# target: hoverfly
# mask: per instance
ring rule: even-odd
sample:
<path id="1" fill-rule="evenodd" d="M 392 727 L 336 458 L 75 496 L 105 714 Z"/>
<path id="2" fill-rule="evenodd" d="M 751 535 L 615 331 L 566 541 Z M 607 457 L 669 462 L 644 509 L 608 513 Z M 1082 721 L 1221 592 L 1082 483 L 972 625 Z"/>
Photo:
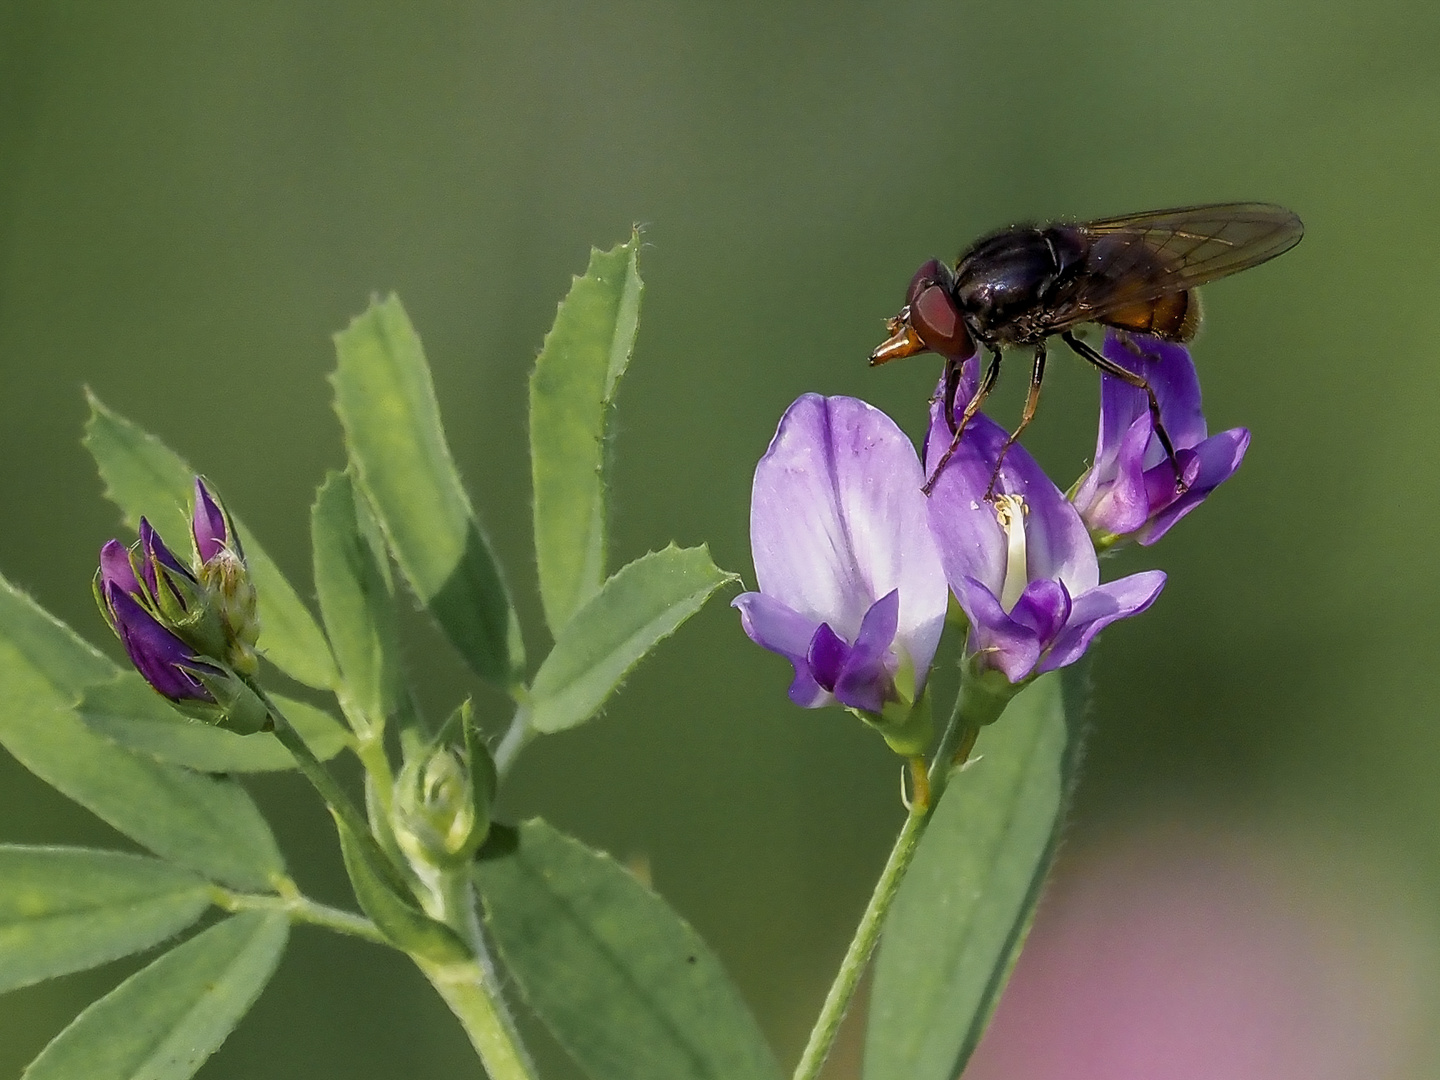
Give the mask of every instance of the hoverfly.
<path id="1" fill-rule="evenodd" d="M 1174 448 L 1161 423 L 1158 402 L 1146 379 L 1111 361 L 1072 333 L 1079 324 L 1094 323 L 1177 342 L 1191 341 L 1200 326 L 1198 286 L 1273 259 L 1301 240 L 1304 227 L 1296 214 L 1276 204 L 1246 203 L 1211 204 L 1146 212 L 1086 222 L 1015 225 L 984 236 L 961 254 L 954 268 L 932 258 L 912 278 L 904 308 L 886 324 L 891 336 L 869 355 L 872 366 L 930 350 L 946 358 L 942 403 L 953 440 L 922 488 L 928 496 L 968 424 L 997 382 L 1003 348 L 1030 347 L 1035 351 L 1030 383 L 1020 423 L 1001 449 L 1000 460 L 1034 417 L 1045 367 L 1047 338 L 1058 334 L 1068 347 L 1101 370 L 1146 391 L 1157 436 L 1181 483 Z M 955 408 L 962 366 L 982 345 L 992 355 L 987 369 L 957 422 Z"/>

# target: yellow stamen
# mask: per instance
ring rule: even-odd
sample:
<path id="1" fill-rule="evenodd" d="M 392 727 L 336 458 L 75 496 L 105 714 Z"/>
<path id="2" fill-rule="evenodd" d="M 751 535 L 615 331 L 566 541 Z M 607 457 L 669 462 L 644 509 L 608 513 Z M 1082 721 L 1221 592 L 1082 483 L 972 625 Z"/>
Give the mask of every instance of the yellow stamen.
<path id="1" fill-rule="evenodd" d="M 1005 573 L 1000 599 L 1002 608 L 1009 613 L 1028 585 L 1026 541 L 1024 525 L 1024 518 L 1028 511 L 1022 496 L 1014 494 L 997 496 L 994 503 L 997 520 L 1007 535 L 1007 557 Z"/>

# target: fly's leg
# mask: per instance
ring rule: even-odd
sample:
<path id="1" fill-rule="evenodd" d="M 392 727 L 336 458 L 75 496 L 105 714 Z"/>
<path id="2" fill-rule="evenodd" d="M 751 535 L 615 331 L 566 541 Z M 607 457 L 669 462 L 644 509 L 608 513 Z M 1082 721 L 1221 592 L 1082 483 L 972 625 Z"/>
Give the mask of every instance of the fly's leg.
<path id="1" fill-rule="evenodd" d="M 959 365 L 955 368 L 957 375 L 954 388 L 950 388 L 947 368 L 947 401 L 945 405 L 947 418 L 951 418 L 952 440 L 921 489 L 928 498 L 944 468 L 957 449 L 965 428 L 993 389 L 999 374 L 1001 355 L 999 349 L 993 349 L 991 361 L 975 393 L 964 409 L 958 423 L 953 421 L 954 396 L 958 389 L 958 380 Z"/>
<path id="2" fill-rule="evenodd" d="M 1018 439 L 1031 421 L 1036 411 L 1046 362 L 1046 351 L 1043 341 L 1036 346 L 1030 383 L 1021 419 L 1016 429 L 1009 434 L 998 455 L 986 492 L 986 501 L 993 501 L 995 488 L 1004 459 L 1010 448 Z"/>
<path id="3" fill-rule="evenodd" d="M 964 362 L 958 362 L 952 357 L 947 356 L 944 375 L 943 408 L 947 424 L 953 437 L 958 434 L 959 427 L 954 415 L 955 402 L 959 387 Z"/>
<path id="4" fill-rule="evenodd" d="M 1071 349 L 1105 373 L 1120 379 L 1146 393 L 1154 431 L 1174 471 L 1177 493 L 1187 489 L 1172 443 L 1162 423 L 1159 405 L 1153 390 L 1143 376 L 1133 372 L 1110 360 L 1076 337 L 1069 331 L 1063 331 L 1061 337 Z"/>

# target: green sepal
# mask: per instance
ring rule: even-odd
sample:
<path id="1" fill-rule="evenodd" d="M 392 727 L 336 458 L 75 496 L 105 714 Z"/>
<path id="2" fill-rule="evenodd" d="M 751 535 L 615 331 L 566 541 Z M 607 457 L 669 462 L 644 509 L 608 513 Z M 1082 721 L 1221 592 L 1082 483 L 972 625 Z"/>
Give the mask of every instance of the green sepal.
<path id="1" fill-rule="evenodd" d="M 927 689 L 914 704 L 903 701 L 888 702 L 879 715 L 852 709 L 855 714 L 880 733 L 892 750 L 903 757 L 910 758 L 925 755 L 933 739 L 934 728 L 930 694 Z"/>
<path id="2" fill-rule="evenodd" d="M 240 735 L 249 735 L 270 730 L 273 726 L 268 708 L 256 693 L 242 678 L 223 665 L 217 664 L 212 668 L 207 660 L 205 665 L 178 665 L 184 670 L 198 680 L 215 699 L 214 705 L 196 702 L 178 702 L 172 703 L 182 712 Z M 198 714 L 191 709 L 205 710 Z"/>
<path id="3" fill-rule="evenodd" d="M 984 665 L 981 654 L 975 654 L 962 669 L 962 710 L 974 726 L 986 726 L 998 720 L 1012 699 L 1034 681 L 1035 676 L 1016 684 L 1010 682 L 1001 670 Z"/>
<path id="4" fill-rule="evenodd" d="M 158 620 L 202 656 L 228 660 L 231 647 L 231 641 L 224 615 L 212 594 L 196 581 L 157 562 L 157 588 L 153 601 Z"/>
<path id="5" fill-rule="evenodd" d="M 470 950 L 449 927 L 433 919 L 418 908 L 395 868 L 388 864 L 377 866 L 365 848 L 337 816 L 336 823 L 344 863 L 360 908 L 395 946 L 414 956 L 441 963 L 469 960 L 472 956 Z"/>

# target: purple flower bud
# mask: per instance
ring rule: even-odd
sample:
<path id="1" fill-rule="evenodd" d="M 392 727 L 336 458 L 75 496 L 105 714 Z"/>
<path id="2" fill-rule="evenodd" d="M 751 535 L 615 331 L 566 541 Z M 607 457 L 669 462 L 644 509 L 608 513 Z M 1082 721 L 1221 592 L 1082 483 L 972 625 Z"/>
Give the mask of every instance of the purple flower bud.
<path id="1" fill-rule="evenodd" d="M 1162 571 L 1147 571 L 1101 585 L 1095 549 L 1080 515 L 1021 445 L 1011 445 L 997 474 L 994 466 L 1007 437 L 1004 430 L 982 414 L 974 416 L 950 461 L 939 475 L 928 503 L 929 520 L 947 580 L 970 623 L 967 651 L 980 667 L 997 669 L 1013 684 L 1074 662 L 1101 629 L 1118 619 L 1143 611 L 1154 601 L 1166 579 Z M 951 440 L 938 403 L 932 410 L 927 459 L 932 470 Z M 990 500 L 991 476 L 997 476 Z"/>
<path id="2" fill-rule="evenodd" d="M 1143 374 L 1156 394 L 1164 427 L 1174 446 L 1185 490 L 1177 490 L 1175 472 L 1156 436 L 1146 393 L 1119 379 L 1103 375 L 1100 420 L 1094 463 L 1077 487 L 1074 503 L 1097 540 L 1107 546 L 1119 539 L 1133 539 L 1144 546 L 1154 543 L 1238 469 L 1248 446 L 1249 432 L 1241 427 L 1208 437 L 1196 370 L 1186 347 L 1145 336 L 1123 334 L 1107 330 L 1103 350 L 1106 357 L 1131 371 Z"/>
<path id="3" fill-rule="evenodd" d="M 194 507 L 192 519 L 192 533 L 198 560 L 202 565 L 209 562 L 224 551 L 232 552 L 235 557 L 243 561 L 243 553 L 238 535 L 228 514 L 219 502 L 211 493 L 206 482 L 197 476 L 194 483 Z"/>
<path id="4" fill-rule="evenodd" d="M 195 598 L 196 577 L 177 558 L 146 519 L 142 517 L 139 524 L 139 569 L 149 595 L 158 609 L 171 619 L 181 619 L 191 607 Z"/>
<path id="5" fill-rule="evenodd" d="M 921 697 L 943 626 L 947 595 L 940 560 L 926 523 L 926 499 L 919 491 L 925 477 L 911 443 L 888 416 L 857 399 L 806 394 L 789 407 L 755 473 L 751 510 L 751 543 L 759 591 L 743 594 L 734 601 L 746 632 L 758 645 L 785 656 L 795 668 L 789 698 L 805 708 L 837 703 L 866 712 L 901 719 Z"/>
<path id="6" fill-rule="evenodd" d="M 100 591 L 106 612 L 131 661 L 139 672 L 156 691 L 174 702 L 192 701 L 213 702 L 213 698 L 192 672 L 201 671 L 220 674 L 219 670 L 201 660 L 190 646 L 160 623 L 141 601 L 138 588 L 130 591 L 123 582 L 123 573 L 107 572 L 107 562 L 112 572 L 115 564 L 114 549 L 125 550 L 113 539 L 102 550 L 102 561 Z"/>

